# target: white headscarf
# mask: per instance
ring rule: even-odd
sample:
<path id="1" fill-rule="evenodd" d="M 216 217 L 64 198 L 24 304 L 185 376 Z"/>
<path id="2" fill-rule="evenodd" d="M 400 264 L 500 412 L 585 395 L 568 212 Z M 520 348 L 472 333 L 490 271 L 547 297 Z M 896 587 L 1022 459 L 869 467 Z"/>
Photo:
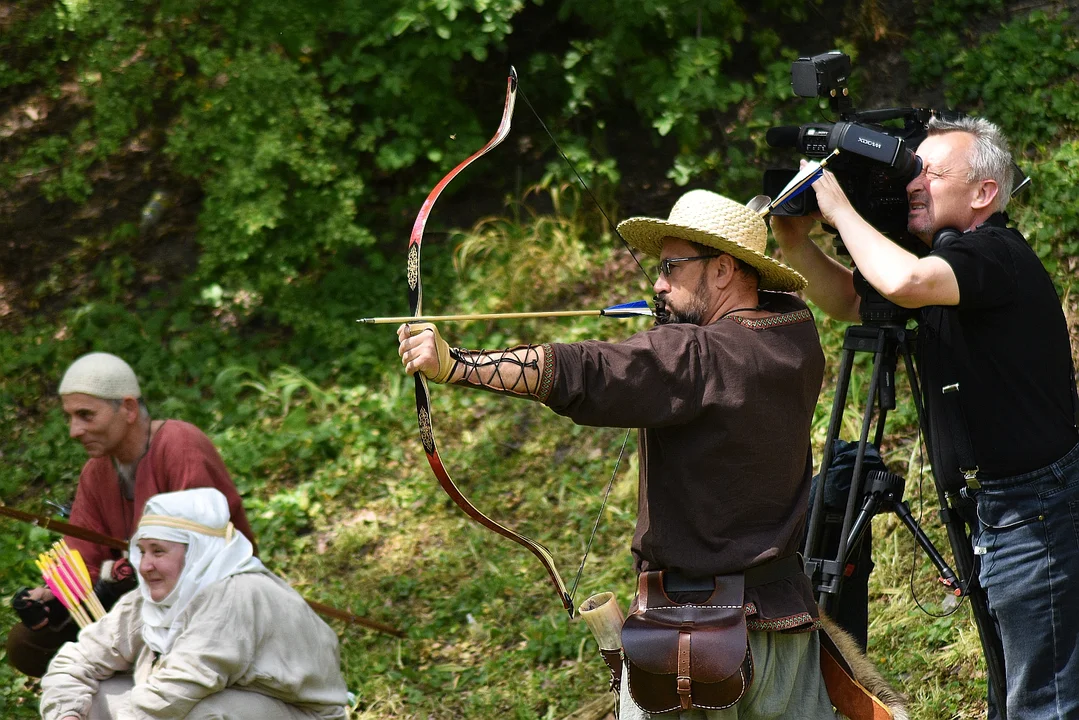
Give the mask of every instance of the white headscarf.
<path id="1" fill-rule="evenodd" d="M 239 573 L 267 571 L 261 561 L 254 557 L 252 544 L 244 535 L 233 528 L 227 498 L 216 488 L 197 488 L 181 491 L 159 494 L 147 501 L 139 526 L 130 541 L 130 560 L 136 569 L 141 564 L 142 554 L 137 545 L 140 539 L 156 539 L 187 544 L 183 567 L 176 584 L 167 597 L 156 602 L 151 598 L 149 588 L 140 580 L 139 588 L 144 600 L 142 609 L 143 639 L 155 653 L 167 653 L 183 628 L 178 619 L 192 598 L 203 589 L 220 580 Z"/>

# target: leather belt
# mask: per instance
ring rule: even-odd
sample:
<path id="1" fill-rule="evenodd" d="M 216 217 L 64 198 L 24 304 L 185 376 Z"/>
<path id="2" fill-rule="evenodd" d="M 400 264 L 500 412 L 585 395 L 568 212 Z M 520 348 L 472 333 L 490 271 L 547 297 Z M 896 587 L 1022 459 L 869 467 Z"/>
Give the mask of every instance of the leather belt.
<path id="1" fill-rule="evenodd" d="M 797 553 L 776 559 L 744 570 L 745 588 L 756 587 L 794 576 L 804 571 L 801 554 Z M 676 570 L 667 570 L 664 574 L 664 591 L 669 592 L 700 592 L 714 590 L 715 584 L 713 576 L 691 576 Z"/>

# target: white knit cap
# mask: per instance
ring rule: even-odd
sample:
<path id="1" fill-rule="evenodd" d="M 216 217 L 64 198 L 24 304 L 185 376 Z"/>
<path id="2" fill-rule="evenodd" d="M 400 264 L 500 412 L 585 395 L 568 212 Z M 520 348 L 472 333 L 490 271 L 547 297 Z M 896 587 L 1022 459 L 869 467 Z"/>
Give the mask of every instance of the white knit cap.
<path id="1" fill-rule="evenodd" d="M 80 393 L 104 399 L 118 400 L 127 397 L 141 398 L 141 391 L 137 378 L 131 367 L 122 359 L 109 353 L 98 352 L 85 355 L 77 359 L 66 371 L 60 384 L 59 395 Z"/>

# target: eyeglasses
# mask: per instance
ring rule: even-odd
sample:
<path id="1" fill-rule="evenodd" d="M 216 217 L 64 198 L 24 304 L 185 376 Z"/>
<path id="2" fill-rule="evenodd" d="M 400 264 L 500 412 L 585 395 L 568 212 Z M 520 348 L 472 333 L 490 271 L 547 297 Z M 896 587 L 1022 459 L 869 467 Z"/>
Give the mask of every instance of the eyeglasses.
<path id="1" fill-rule="evenodd" d="M 673 258 L 662 259 L 657 266 L 658 274 L 662 277 L 669 278 L 672 271 L 672 265 L 685 262 L 710 259 L 720 257 L 722 254 L 713 254 L 711 255 L 705 255 L 689 257 Z"/>

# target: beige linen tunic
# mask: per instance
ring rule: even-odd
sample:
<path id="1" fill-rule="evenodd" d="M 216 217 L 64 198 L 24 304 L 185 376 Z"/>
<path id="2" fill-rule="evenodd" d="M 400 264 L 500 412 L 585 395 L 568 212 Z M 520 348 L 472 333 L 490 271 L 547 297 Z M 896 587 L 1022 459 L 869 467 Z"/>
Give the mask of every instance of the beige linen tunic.
<path id="1" fill-rule="evenodd" d="M 285 582 L 266 571 L 229 576 L 195 596 L 179 619 L 185 625 L 169 651 L 155 660 L 153 651 L 142 641 L 141 593 L 127 593 L 104 618 L 82 631 L 77 642 L 62 646 L 42 680 L 41 713 L 43 720 L 59 720 L 70 715 L 86 719 L 100 682 L 118 673 L 134 672 L 134 687 L 130 694 L 132 717 L 159 720 L 184 718 L 202 699 L 228 688 L 260 693 L 280 700 L 309 713 L 312 718 L 344 719 L 347 691 L 340 671 L 337 636 Z"/>

